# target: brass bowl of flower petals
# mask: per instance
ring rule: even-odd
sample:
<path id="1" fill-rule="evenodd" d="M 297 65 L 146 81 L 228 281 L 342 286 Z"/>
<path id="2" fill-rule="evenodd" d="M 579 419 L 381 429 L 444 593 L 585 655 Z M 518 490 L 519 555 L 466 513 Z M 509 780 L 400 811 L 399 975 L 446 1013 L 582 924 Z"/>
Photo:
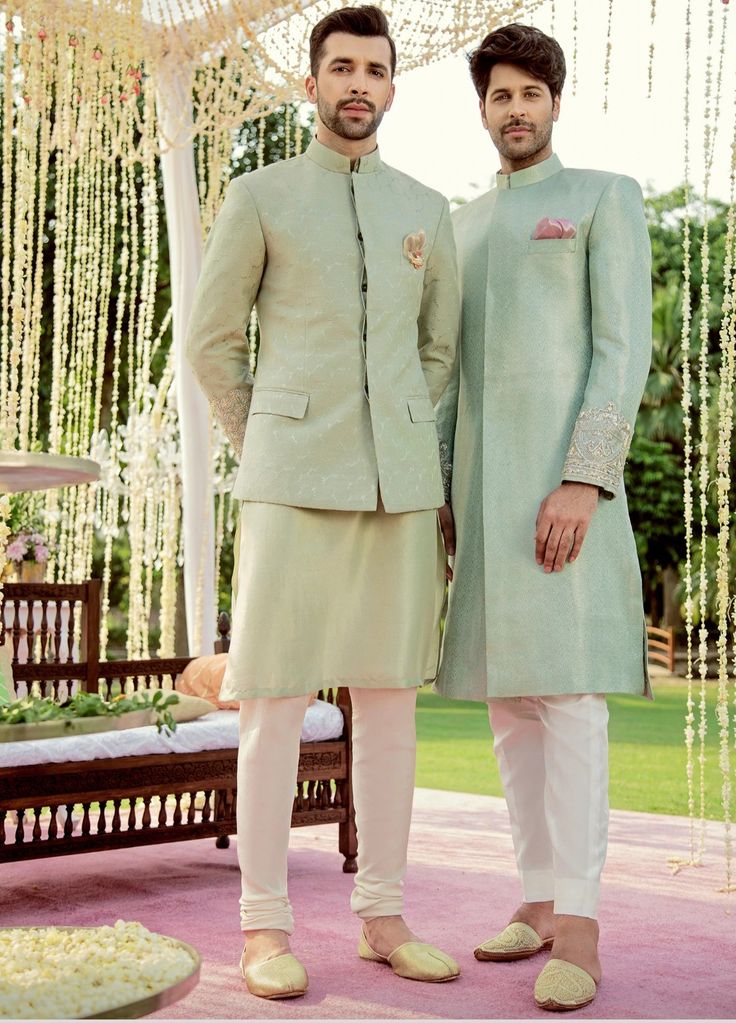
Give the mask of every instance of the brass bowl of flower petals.
<path id="1" fill-rule="evenodd" d="M 193 990 L 199 980 L 201 960 L 197 950 L 182 941 L 149 931 L 139 923 L 118 920 L 113 927 L 0 927 L 0 1003 L 4 1019 L 94 1019 L 139 1018 L 176 1002 Z"/>

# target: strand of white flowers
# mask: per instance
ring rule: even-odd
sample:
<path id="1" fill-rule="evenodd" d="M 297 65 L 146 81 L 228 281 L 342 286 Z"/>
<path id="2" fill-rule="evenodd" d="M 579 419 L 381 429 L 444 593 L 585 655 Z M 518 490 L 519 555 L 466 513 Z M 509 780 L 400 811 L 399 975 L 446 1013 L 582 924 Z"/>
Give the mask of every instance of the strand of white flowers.
<path id="1" fill-rule="evenodd" d="M 13 188 L 9 185 L 14 179 L 14 128 L 15 114 L 14 93 L 15 37 L 13 20 L 6 22 L 6 31 L 3 74 L 2 137 L 2 174 L 4 186 L 2 190 L 2 223 L 11 224 Z M 0 448 L 8 448 L 12 445 L 11 420 L 7 404 L 10 350 L 10 307 L 7 301 L 12 273 L 12 236 L 10 231 L 1 231 L 0 236 L 0 291 L 3 297 L 0 308 Z"/>
<path id="2" fill-rule="evenodd" d="M 36 264 L 34 276 L 32 322 L 32 343 L 34 350 L 34 384 L 31 397 L 31 413 L 30 436 L 33 441 L 40 443 L 38 416 L 40 390 L 37 384 L 41 377 L 40 355 L 42 330 L 44 319 L 44 262 L 46 219 L 51 151 L 51 126 L 50 113 L 52 102 L 51 90 L 54 76 L 49 75 L 47 62 L 43 61 L 40 68 L 41 84 L 39 92 L 43 104 L 41 112 L 38 178 L 38 230 L 36 252 Z"/>
<path id="3" fill-rule="evenodd" d="M 134 340 L 137 336 L 138 291 L 139 287 L 140 263 L 139 257 L 140 249 L 140 230 L 138 218 L 139 202 L 136 180 L 136 167 L 131 163 L 125 164 L 124 173 L 128 176 L 130 248 L 130 260 L 128 277 L 129 293 L 127 312 L 128 321 L 127 326 L 128 397 L 129 410 L 137 408 L 139 397 L 137 393 L 137 384 L 140 374 L 137 367 L 137 354 Z"/>
<path id="4" fill-rule="evenodd" d="M 158 242 L 159 232 L 156 164 L 152 154 L 147 154 L 142 164 L 143 236 L 145 254 L 140 301 L 141 314 L 139 318 L 137 343 L 140 353 L 141 377 L 138 386 L 146 386 L 150 385 L 151 361 L 151 349 L 158 269 Z M 145 94 L 145 105 L 144 124 L 150 132 L 155 121 L 153 90 L 147 90 Z"/>
<path id="5" fill-rule="evenodd" d="M 175 653 L 176 597 L 177 577 L 177 556 L 181 506 L 180 487 L 177 468 L 172 462 L 167 473 L 163 519 L 163 542 L 161 550 L 161 583 L 159 657 L 173 657 Z"/>
<path id="6" fill-rule="evenodd" d="M 716 717 L 719 727 L 719 766 L 721 774 L 721 794 L 724 824 L 725 891 L 736 890 L 732 884 L 733 843 L 731 829 L 731 778 L 728 645 L 729 635 L 729 612 L 731 600 L 729 573 L 729 552 L 731 537 L 731 512 L 730 501 L 731 479 L 731 452 L 733 433 L 733 399 L 735 382 L 736 334 L 733 328 L 736 305 L 736 276 L 734 272 L 734 248 L 736 241 L 736 126 L 735 122 L 731 150 L 732 155 L 730 200 L 726 221 L 724 276 L 724 290 L 719 338 L 721 355 L 720 381 L 718 407 L 717 493 L 718 497 L 718 561 L 716 575 L 718 632 L 718 691 Z"/>
<path id="7" fill-rule="evenodd" d="M 64 140 L 70 136 L 69 120 L 72 108 L 71 69 L 68 65 L 70 58 L 58 40 L 55 82 L 57 143 L 55 156 L 56 180 L 54 217 L 55 221 L 53 283 L 54 287 L 52 365 L 49 436 L 49 450 L 54 453 L 62 452 L 62 439 L 66 377 L 64 371 L 67 346 L 70 291 L 66 277 L 68 263 L 67 249 L 72 233 L 69 211 L 73 186 L 72 166 L 63 146 Z"/>
<path id="8" fill-rule="evenodd" d="M 6 434 L 11 446 L 19 441 L 19 426 L 21 406 L 20 389 L 22 363 L 21 356 L 24 349 L 24 315 L 29 246 L 29 214 L 31 185 L 34 180 L 33 168 L 29 164 L 30 158 L 28 138 L 32 119 L 28 106 L 30 98 L 26 92 L 23 97 L 25 105 L 17 121 L 15 178 L 17 186 L 14 197 L 14 211 L 12 221 L 12 241 L 13 247 L 10 304 L 10 342 L 6 402 L 8 422 Z M 27 33 L 19 47 L 20 60 L 24 65 L 29 62 L 31 48 Z"/>
<path id="9" fill-rule="evenodd" d="M 707 42 L 704 89 L 704 113 L 703 117 L 705 170 L 703 188 L 703 231 L 700 256 L 701 294 L 699 336 L 700 346 L 698 362 L 699 426 L 700 437 L 698 447 L 699 461 L 700 555 L 699 594 L 698 662 L 700 678 L 700 693 L 698 730 L 699 742 L 700 822 L 698 852 L 699 859 L 705 850 L 706 833 L 705 818 L 706 786 L 705 773 L 706 769 L 708 641 L 707 608 L 709 584 L 708 543 L 708 491 L 710 483 L 709 403 L 710 395 L 709 370 L 709 339 L 710 279 L 709 194 L 715 130 L 713 119 L 713 64 L 712 45 L 715 31 L 714 18 L 715 0 L 709 0 Z"/>
<path id="10" fill-rule="evenodd" d="M 691 284 L 691 221 L 690 122 L 691 96 L 691 46 L 692 0 L 687 0 L 685 20 L 685 40 L 684 137 L 683 141 L 684 163 L 683 263 L 681 353 L 682 376 L 683 444 L 683 491 L 685 546 L 685 606 L 687 705 L 684 732 L 686 751 L 686 775 L 689 827 L 689 857 L 687 861 L 673 860 L 672 865 L 675 870 L 686 863 L 693 865 L 697 862 L 695 832 L 694 759 L 694 730 L 693 617 L 694 606 L 692 564 L 693 532 L 693 474 L 692 405 L 691 345 L 690 340 L 692 317 Z"/>
<path id="11" fill-rule="evenodd" d="M 573 0 L 573 8 L 572 12 L 573 26 L 573 62 L 572 89 L 573 95 L 577 95 L 578 77 L 578 51 L 579 31 L 578 0 Z"/>
<path id="12" fill-rule="evenodd" d="M 95 240 L 100 279 L 99 312 L 93 345 L 94 377 L 94 394 L 91 411 L 91 436 L 95 438 L 99 434 L 104 387 L 109 315 L 114 273 L 114 251 L 118 209 L 114 189 L 116 163 L 110 157 L 110 142 L 109 133 L 104 125 L 100 128 L 100 158 L 98 162 L 99 186 L 96 194 L 95 211 L 97 227 Z M 87 506 L 84 542 L 81 546 L 79 562 L 75 577 L 83 579 L 91 576 L 93 556 L 95 527 L 101 527 L 106 520 L 111 496 L 101 484 L 87 488 Z M 105 644 L 107 641 L 107 624 L 103 615 L 100 632 L 105 632 Z"/>
<path id="13" fill-rule="evenodd" d="M 612 36 L 613 18 L 614 0 L 608 0 L 608 7 L 605 56 L 604 67 L 604 113 L 608 112 L 608 105 L 612 52 Z"/>
<path id="14" fill-rule="evenodd" d="M 71 295 L 69 349 L 69 359 L 66 370 L 71 379 L 66 389 L 66 412 L 64 438 L 64 451 L 69 454 L 76 453 L 75 449 L 81 420 L 84 388 L 85 364 L 84 336 L 86 323 L 84 304 L 86 300 L 88 267 L 91 247 L 89 215 L 91 192 L 90 174 L 92 157 L 88 139 L 83 137 L 80 151 L 75 166 L 77 187 L 74 211 L 74 224 L 73 245 L 69 247 Z"/>
<path id="15" fill-rule="evenodd" d="M 116 318 L 113 337 L 112 376 L 109 437 L 110 445 L 111 480 L 120 481 L 121 470 L 119 458 L 119 420 L 120 374 L 122 359 L 123 319 L 127 304 L 130 255 L 130 222 L 132 201 L 129 186 L 129 178 L 123 169 L 118 179 L 118 160 L 112 160 L 111 195 L 116 195 L 118 184 L 120 189 L 121 244 L 118 261 Z M 121 519 L 122 503 L 116 488 L 114 493 L 108 491 L 103 527 L 105 540 L 101 594 L 101 631 L 100 648 L 102 659 L 106 656 L 109 632 L 110 595 L 113 542 Z M 109 142 L 112 148 L 112 136 Z"/>
<path id="16" fill-rule="evenodd" d="M 100 294 L 107 268 L 102 260 L 102 155 L 99 126 L 90 124 L 90 155 L 88 171 L 90 195 L 87 207 L 89 252 L 85 267 L 86 279 L 79 298 L 82 314 L 80 345 L 83 359 L 81 377 L 79 415 L 74 441 L 76 454 L 85 455 L 89 452 L 89 432 L 94 420 L 94 408 L 101 403 L 101 393 L 96 392 L 96 384 L 102 375 L 97 363 L 104 360 L 104 349 L 99 352 L 97 343 Z M 95 486 L 79 487 L 77 495 L 76 540 L 74 544 L 70 578 L 74 581 L 80 581 L 87 577 L 92 558 Z"/>
<path id="17" fill-rule="evenodd" d="M 60 216 L 68 191 L 68 165 L 60 156 L 61 123 L 63 118 L 68 117 L 59 71 L 61 63 L 60 42 L 57 37 L 54 49 L 46 52 L 54 54 L 49 71 L 49 87 L 57 103 L 56 120 L 49 127 L 54 146 L 55 183 L 53 216 L 54 220 L 54 258 L 52 266 L 53 297 L 52 302 L 52 347 L 48 437 L 46 446 L 51 453 L 58 453 L 60 449 L 60 421 L 63 380 L 60 370 L 64 354 L 60 341 L 60 328 L 62 321 L 62 311 L 61 306 L 63 289 L 59 287 L 65 263 L 64 249 L 66 238 L 66 218 Z M 59 540 L 60 493 L 55 488 L 45 493 L 45 523 L 51 552 L 47 566 L 48 578 L 55 578 L 58 567 L 56 554 Z M 52 109 L 50 105 L 49 120 Z"/>
<path id="18" fill-rule="evenodd" d="M 26 85 L 28 100 L 23 119 L 26 123 L 23 129 L 19 131 L 18 144 L 25 152 L 24 162 L 28 181 L 26 240 L 24 302 L 21 349 L 18 361 L 21 371 L 19 386 L 18 432 L 17 443 L 20 450 L 28 450 L 32 437 L 31 430 L 33 394 L 37 390 L 38 368 L 37 346 L 40 341 L 34 330 L 33 315 L 35 294 L 39 289 L 39 282 L 34 282 L 37 248 L 36 235 L 38 230 L 43 238 L 43 216 L 37 205 L 36 190 L 39 174 L 39 133 L 44 101 L 43 79 L 41 70 L 44 62 L 34 61 L 30 64 Z"/>
<path id="19" fill-rule="evenodd" d="M 652 34 L 652 38 L 649 45 L 648 68 L 648 99 L 652 96 L 653 79 L 654 57 L 655 52 L 654 33 L 656 18 L 656 0 L 651 0 L 650 15 L 650 25 Z"/>

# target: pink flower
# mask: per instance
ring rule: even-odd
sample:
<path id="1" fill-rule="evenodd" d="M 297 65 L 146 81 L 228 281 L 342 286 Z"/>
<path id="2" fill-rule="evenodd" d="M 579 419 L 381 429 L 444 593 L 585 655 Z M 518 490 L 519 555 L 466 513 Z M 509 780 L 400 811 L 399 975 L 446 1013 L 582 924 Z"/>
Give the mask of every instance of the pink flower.
<path id="1" fill-rule="evenodd" d="M 426 234 L 424 230 L 421 230 L 415 234 L 410 234 L 405 237 L 403 244 L 403 253 L 409 261 L 414 269 L 418 270 L 423 268 L 424 264 L 424 247 L 426 243 Z"/>
<path id="2" fill-rule="evenodd" d="M 570 221 L 563 218 L 552 218 L 544 217 L 538 223 L 535 228 L 532 238 L 534 240 L 564 238 L 574 238 L 576 235 L 576 226 Z"/>
<path id="3" fill-rule="evenodd" d="M 22 541 L 20 537 L 18 537 L 6 547 L 6 556 L 9 560 L 18 562 L 22 561 L 26 552 L 26 546 L 25 541 Z"/>
<path id="4" fill-rule="evenodd" d="M 34 555 L 36 563 L 45 563 L 49 557 L 49 548 L 43 544 L 36 544 L 34 550 Z"/>

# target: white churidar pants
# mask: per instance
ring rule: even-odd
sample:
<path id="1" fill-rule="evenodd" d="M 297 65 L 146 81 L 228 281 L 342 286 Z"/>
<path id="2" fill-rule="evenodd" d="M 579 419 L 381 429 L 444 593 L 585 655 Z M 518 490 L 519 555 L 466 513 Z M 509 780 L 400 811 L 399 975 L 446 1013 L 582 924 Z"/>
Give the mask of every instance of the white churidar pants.
<path id="1" fill-rule="evenodd" d="M 401 914 L 415 771 L 415 717 L 416 689 L 351 689 L 353 712 L 353 786 L 359 846 L 358 867 L 350 907 L 362 919 Z M 238 856 L 242 877 L 241 924 L 242 930 L 279 929 L 291 934 L 294 928 L 293 914 L 287 893 L 287 852 L 298 765 L 300 733 L 309 697 L 273 697 L 241 700 L 237 790 Z"/>
<path id="2" fill-rule="evenodd" d="M 601 875 L 607 851 L 608 823 L 608 710 L 604 694 L 582 695 L 489 699 L 489 717 L 494 736 L 494 746 L 509 811 L 515 853 L 525 902 L 554 901 L 554 913 L 596 918 Z"/>

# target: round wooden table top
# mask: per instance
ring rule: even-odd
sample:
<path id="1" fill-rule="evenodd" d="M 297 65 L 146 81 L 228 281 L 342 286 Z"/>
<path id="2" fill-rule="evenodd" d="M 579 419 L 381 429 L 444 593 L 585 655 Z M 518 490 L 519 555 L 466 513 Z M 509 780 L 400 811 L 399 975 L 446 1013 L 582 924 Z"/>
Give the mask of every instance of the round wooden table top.
<path id="1" fill-rule="evenodd" d="M 100 465 L 91 459 L 39 452 L 0 451 L 0 493 L 12 493 L 50 489 L 93 482 L 100 478 Z"/>

